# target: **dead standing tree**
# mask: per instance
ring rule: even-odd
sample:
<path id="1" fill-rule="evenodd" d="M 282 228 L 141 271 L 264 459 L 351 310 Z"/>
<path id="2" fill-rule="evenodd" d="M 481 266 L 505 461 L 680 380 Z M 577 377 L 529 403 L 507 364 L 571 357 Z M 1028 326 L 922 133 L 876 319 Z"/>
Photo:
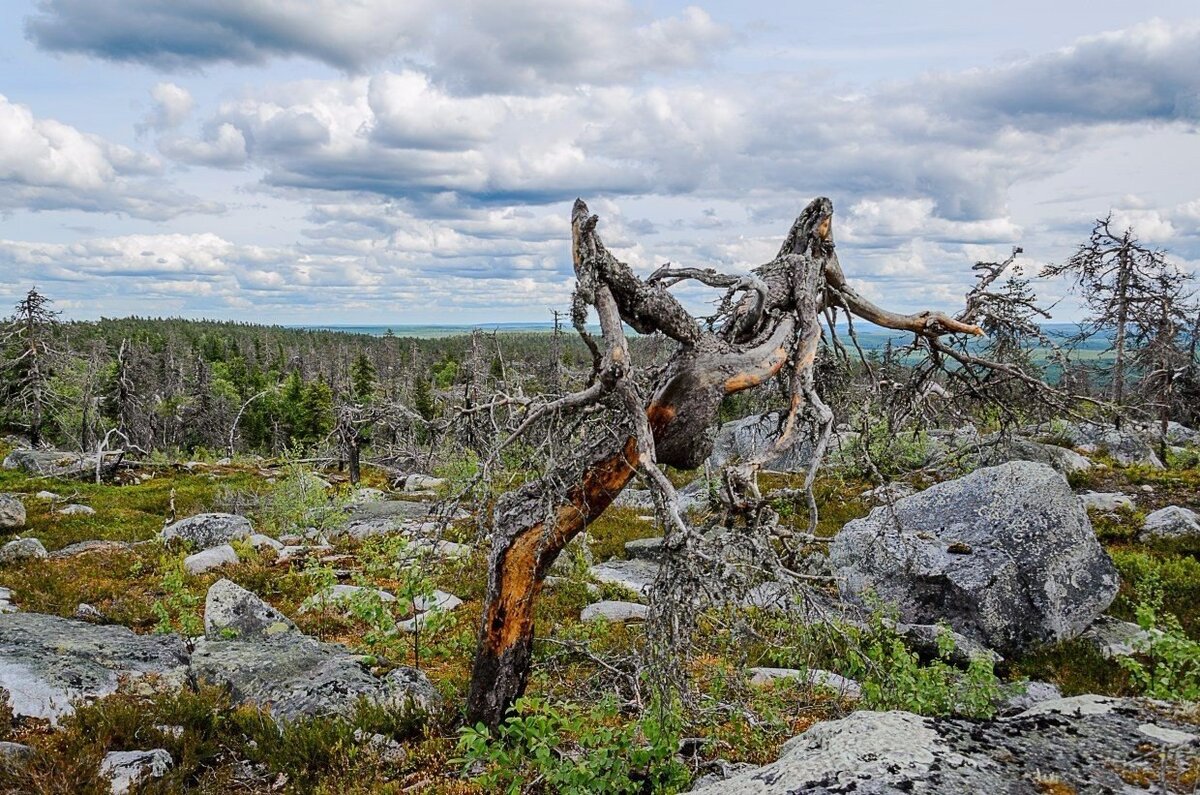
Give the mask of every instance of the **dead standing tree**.
<path id="1" fill-rule="evenodd" d="M 563 397 L 533 412 L 522 428 L 539 416 L 599 404 L 613 411 L 616 432 L 589 440 L 576 456 L 500 498 L 495 504 L 487 590 L 478 647 L 467 702 L 468 720 L 495 727 L 525 688 L 532 656 L 535 600 L 549 568 L 566 544 L 606 510 L 639 469 L 650 479 L 666 516 L 668 545 L 686 535 L 672 487 L 658 467 L 697 468 L 710 453 L 709 431 L 724 397 L 755 387 L 782 373 L 789 388 L 790 406 L 771 454 L 792 444 L 801 415 L 808 407 L 824 430 L 815 455 L 818 462 L 833 419 L 814 389 L 813 369 L 821 334 L 822 312 L 837 307 L 886 328 L 911 332 L 932 342 L 945 334 L 983 334 L 979 326 L 930 311 L 907 315 L 891 312 L 866 300 L 847 283 L 836 255 L 832 235 L 832 202 L 818 197 L 797 217 L 776 258 L 745 276 L 724 275 L 709 269 L 661 269 L 644 280 L 608 252 L 596 231 L 597 221 L 581 200 L 574 205 L 571 222 L 576 288 L 572 319 L 594 356 L 592 383 L 583 391 Z M 657 376 L 648 396 L 642 394 L 622 323 L 643 334 L 663 334 L 677 346 Z M 692 316 L 668 289 L 687 279 L 727 291 L 716 316 L 705 321 Z M 598 342 L 583 327 L 590 308 L 598 314 L 602 335 Z M 751 479 L 757 465 L 750 461 L 740 474 Z"/>

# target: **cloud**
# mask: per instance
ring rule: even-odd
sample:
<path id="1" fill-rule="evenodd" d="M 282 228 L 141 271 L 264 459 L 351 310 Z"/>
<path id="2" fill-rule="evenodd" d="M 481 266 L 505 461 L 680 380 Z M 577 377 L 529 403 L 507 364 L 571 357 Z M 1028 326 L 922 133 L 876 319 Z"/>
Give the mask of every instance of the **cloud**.
<path id="1" fill-rule="evenodd" d="M 219 123 L 206 140 L 197 140 L 180 137 L 165 138 L 159 141 L 158 146 L 160 151 L 167 156 L 184 163 L 222 168 L 240 168 L 246 163 L 247 157 L 246 142 L 242 133 L 238 128 L 228 123 Z"/>
<path id="2" fill-rule="evenodd" d="M 87 0 L 40 0 L 37 14 L 25 20 L 26 36 L 44 50 L 82 54 L 111 61 L 140 63 L 164 70 L 194 70 L 214 63 L 260 64 L 279 56 L 298 56 L 318 61 L 354 74 L 390 59 L 405 59 L 434 65 L 437 79 L 466 92 L 537 90 L 548 86 L 627 83 L 645 74 L 703 66 L 730 41 L 732 35 L 701 9 L 690 6 L 674 17 L 646 18 L 627 0 L 596 0 L 583 7 L 551 0 L 515 0 L 499 3 L 476 0 L 246 0 L 132 0 L 98 3 Z"/>
<path id="3" fill-rule="evenodd" d="M 151 89 L 153 104 L 151 113 L 140 126 L 143 129 L 165 130 L 178 127 L 186 121 L 194 107 L 194 99 L 188 90 L 171 82 L 159 82 Z"/>
<path id="4" fill-rule="evenodd" d="M 219 207 L 180 193 L 156 179 L 162 168 L 157 159 L 54 120 L 36 118 L 28 107 L 13 103 L 0 94 L 0 209 L 22 209 L 39 210 L 72 209 L 94 212 L 122 213 L 141 218 L 161 220 L 187 212 L 217 212 Z"/>

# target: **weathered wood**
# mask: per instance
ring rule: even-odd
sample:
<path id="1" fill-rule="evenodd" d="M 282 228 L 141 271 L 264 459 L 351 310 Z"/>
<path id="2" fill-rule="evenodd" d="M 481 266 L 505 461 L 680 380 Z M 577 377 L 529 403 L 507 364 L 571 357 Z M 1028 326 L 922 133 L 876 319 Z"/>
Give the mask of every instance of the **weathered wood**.
<path id="1" fill-rule="evenodd" d="M 606 399 L 613 404 L 617 430 L 610 439 L 596 441 L 575 460 L 499 499 L 494 513 L 488 584 L 478 646 L 466 708 L 468 720 L 495 727 L 526 687 L 534 637 L 534 603 L 550 565 L 569 541 L 604 512 L 641 467 L 661 476 L 656 465 L 666 464 L 686 469 L 698 467 L 711 452 L 710 430 L 725 396 L 756 387 L 789 368 L 792 401 L 779 445 L 788 444 L 795 434 L 796 419 L 805 405 L 812 406 L 827 428 L 832 417 L 814 392 L 812 374 L 820 335 L 819 318 L 828 303 L 839 306 L 882 325 L 932 337 L 951 332 L 980 334 L 978 327 L 935 312 L 898 316 L 866 301 L 847 284 L 833 250 L 831 201 L 821 198 L 811 202 L 790 229 L 778 256 L 746 277 L 726 277 L 709 270 L 664 268 L 644 281 L 608 252 L 595 231 L 597 220 L 579 200 L 572 211 L 572 246 L 577 285 L 577 315 L 581 304 L 593 307 L 599 315 L 604 349 L 585 338 L 598 358 L 598 381 L 589 400 Z M 638 392 L 621 323 L 643 333 L 662 333 L 678 343 L 650 397 L 635 406 L 644 418 L 620 412 Z M 667 288 L 687 278 L 728 289 L 725 324 L 711 331 L 688 313 Z"/>

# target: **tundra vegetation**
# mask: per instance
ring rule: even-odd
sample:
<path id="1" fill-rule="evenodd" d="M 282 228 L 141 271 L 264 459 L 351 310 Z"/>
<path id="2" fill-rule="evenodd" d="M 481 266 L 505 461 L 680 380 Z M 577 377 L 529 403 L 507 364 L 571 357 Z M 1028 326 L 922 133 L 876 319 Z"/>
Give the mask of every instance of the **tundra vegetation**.
<path id="1" fill-rule="evenodd" d="M 32 288 L 0 328 L 0 532 L 0 678 L 8 708 L 0 717 L 0 792 L 111 792 L 120 753 L 162 751 L 169 763 L 132 762 L 134 792 L 486 793 L 681 792 L 749 764 L 774 764 L 789 737 L 883 710 L 988 722 L 1060 693 L 1156 699 L 1171 744 L 1097 762 L 1094 780 L 1071 768 L 1012 772 L 1014 788 L 1048 792 L 1086 791 L 1112 782 L 1190 793 L 1200 777 L 1195 728 L 1200 690 L 1200 456 L 1200 316 L 1188 274 L 1105 218 L 1069 260 L 1026 274 L 1019 254 L 964 268 L 964 305 L 903 314 L 872 304 L 846 280 L 836 252 L 832 203 L 817 198 L 799 215 L 772 261 L 739 275 L 674 264 L 638 275 L 602 244 L 602 223 L 579 201 L 567 225 L 576 275 L 575 297 L 547 334 L 484 333 L 429 339 L 151 318 L 62 321 L 49 297 Z M 87 675 L 47 711 L 55 680 L 37 669 L 38 637 L 14 641 L 3 625 L 49 619 Z M 134 678 L 86 633 L 120 628 L 161 643 L 175 662 Z M 1067 278 L 1090 312 L 1075 334 L 1054 334 L 1036 290 L 1043 280 Z M 713 314 L 696 317 L 670 291 L 685 282 L 713 290 Z M 114 670 L 113 686 L 87 688 Z"/>

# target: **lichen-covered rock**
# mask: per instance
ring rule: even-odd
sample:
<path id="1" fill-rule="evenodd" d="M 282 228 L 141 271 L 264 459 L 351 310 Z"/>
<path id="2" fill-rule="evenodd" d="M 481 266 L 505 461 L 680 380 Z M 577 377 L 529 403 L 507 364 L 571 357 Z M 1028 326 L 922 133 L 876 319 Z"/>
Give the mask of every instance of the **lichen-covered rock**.
<path id="1" fill-rule="evenodd" d="M 102 760 L 100 766 L 100 776 L 110 781 L 110 790 L 113 795 L 126 795 L 145 780 L 163 777 L 173 764 L 171 755 L 164 749 L 154 749 L 147 751 L 131 751 L 109 752 Z"/>
<path id="2" fill-rule="evenodd" d="M 1117 492 L 1100 492 L 1088 491 L 1080 494 L 1079 498 L 1085 509 L 1109 513 L 1124 509 L 1133 510 L 1136 506 L 1135 501 L 1127 495 Z"/>
<path id="3" fill-rule="evenodd" d="M 1197 749 L 1196 730 L 1151 702 L 1086 696 L 1045 702 L 1016 716 L 983 722 L 960 719 L 928 718 L 905 712 L 855 712 L 843 719 L 820 723 L 784 744 L 779 760 L 765 766 L 741 771 L 727 778 L 695 788 L 692 792 L 713 795 L 830 795 L 853 792 L 857 795 L 897 795 L 918 792 L 941 795 L 968 793 L 1032 793 L 1050 791 L 1041 785 L 1056 780 L 1063 792 L 1110 793 L 1134 791 L 1126 780 L 1158 781 L 1160 756 L 1144 751 L 1147 745 L 1169 749 L 1181 769 L 1188 763 L 1185 755 Z"/>
<path id="4" fill-rule="evenodd" d="M 94 471 L 96 464 L 95 456 L 82 456 L 69 452 L 50 450 L 16 449 L 8 454 L 1 465 L 4 469 L 19 470 L 34 476 L 59 477 L 70 477 L 81 473 Z"/>
<path id="5" fill-rule="evenodd" d="M 293 632 L 244 640 L 202 640 L 192 654 L 192 673 L 198 680 L 227 687 L 237 700 L 254 704 L 268 711 L 277 719 L 285 722 L 312 716 L 349 715 L 361 698 L 390 708 L 433 710 L 440 704 L 438 694 L 424 674 L 413 669 L 400 668 L 382 679 L 368 671 L 362 660 L 339 644 L 325 643 Z"/>
<path id="6" fill-rule="evenodd" d="M 156 675 L 165 687 L 180 687 L 187 681 L 187 652 L 182 640 L 176 635 L 137 635 L 122 626 L 99 626 L 81 621 L 34 613 L 0 614 L 0 687 L 8 690 L 14 715 L 55 720 L 72 712 L 74 700 L 101 697 L 116 692 L 120 681 Z"/>
<path id="7" fill-rule="evenodd" d="M 1042 464 L 1021 461 L 979 470 L 963 478 L 939 484 L 847 524 L 833 542 L 829 559 L 841 578 L 840 586 L 846 598 L 861 599 L 871 591 L 899 608 L 901 621 L 929 625 L 944 620 L 956 631 L 1002 653 L 1019 652 L 1033 645 L 1070 639 L 1080 633 L 1114 600 L 1119 582 L 1115 567 L 1099 544 L 1085 512 L 1061 474 Z"/>
<path id="8" fill-rule="evenodd" d="M 1200 515 L 1190 509 L 1178 506 L 1168 506 L 1148 514 L 1145 518 L 1141 535 L 1142 539 L 1175 539 L 1193 537 L 1200 539 Z"/>
<path id="9" fill-rule="evenodd" d="M 200 551 L 186 557 L 183 561 L 183 566 L 189 573 L 198 575 L 225 565 L 235 564 L 239 562 L 239 558 L 233 547 L 227 543 Z"/>
<path id="10" fill-rule="evenodd" d="M 1073 450 L 1062 446 L 1038 442 L 1033 440 L 1016 437 L 1003 441 L 992 437 L 985 441 L 980 456 L 981 462 L 987 466 L 1017 460 L 1031 461 L 1045 464 L 1066 475 L 1089 471 L 1092 467 L 1091 461 Z"/>
<path id="11" fill-rule="evenodd" d="M 220 579 L 210 587 L 206 596 L 204 616 L 205 636 L 211 640 L 234 638 L 251 638 L 298 631 L 293 622 L 253 593 L 226 579 Z"/>
<path id="12" fill-rule="evenodd" d="M 766 452 L 778 437 L 782 415 L 777 411 L 759 415 L 753 415 L 722 425 L 717 434 L 708 462 L 710 469 L 717 470 L 732 460 L 748 460 Z M 797 429 L 794 443 L 787 449 L 765 461 L 762 467 L 768 470 L 794 472 L 807 470 L 812 459 L 814 447 L 813 440 L 815 435 L 811 426 L 806 425 Z M 826 459 L 835 459 L 840 455 L 848 454 L 859 435 L 851 431 L 843 431 L 832 434 L 826 452 Z"/>
<path id="13" fill-rule="evenodd" d="M 646 560 L 635 559 L 625 561 L 615 560 L 593 566 L 590 570 L 591 574 L 598 582 L 623 587 L 643 597 L 647 596 L 659 570 L 659 564 Z"/>
<path id="14" fill-rule="evenodd" d="M 580 621 L 587 622 L 601 620 L 616 623 L 621 623 L 631 621 L 643 621 L 648 618 L 649 608 L 644 605 L 636 603 L 610 600 L 605 600 L 585 606 L 580 615 Z"/>
<path id="15" fill-rule="evenodd" d="M 239 515 L 223 513 L 207 513 L 197 515 L 180 520 L 164 528 L 161 532 L 161 536 L 165 542 L 178 538 L 194 546 L 198 549 L 203 550 L 248 537 L 253 532 L 249 519 Z"/>
<path id="16" fill-rule="evenodd" d="M 0 493 L 0 530 L 19 530 L 25 526 L 27 518 L 25 506 L 17 495 L 9 493 Z"/>
<path id="17" fill-rule="evenodd" d="M 336 607 L 340 609 L 348 609 L 351 601 L 361 595 L 372 594 L 382 602 L 396 602 L 396 597 L 388 591 L 369 587 L 340 584 L 334 584 L 307 598 L 298 609 L 303 613 L 322 610 L 332 607 Z"/>
<path id="18" fill-rule="evenodd" d="M 1118 463 L 1126 466 L 1140 464 L 1161 469 L 1163 465 L 1154 448 L 1142 432 L 1132 428 L 1117 429 L 1114 425 L 1067 422 L 1063 422 L 1056 430 L 1071 446 L 1088 453 L 1106 453 Z"/>
<path id="19" fill-rule="evenodd" d="M 997 708 L 1000 715 L 1014 715 L 1025 711 L 1045 702 L 1058 700 L 1063 698 L 1060 690 L 1055 684 L 1039 681 L 1029 681 L 1020 684 L 1009 691 Z"/>
<path id="20" fill-rule="evenodd" d="M 69 504 L 55 511 L 60 515 L 72 516 L 75 515 L 95 515 L 96 511 L 92 507 L 80 504 Z"/>
<path id="21" fill-rule="evenodd" d="M 835 673 L 820 669 L 798 669 L 767 667 L 753 667 L 746 670 L 751 676 L 749 684 L 760 687 L 780 681 L 792 679 L 803 681 L 810 686 L 830 690 L 845 698 L 858 700 L 861 696 L 861 688 L 858 682 Z"/>
<path id="22" fill-rule="evenodd" d="M 11 541 L 0 547 L 0 565 L 8 564 L 27 559 L 44 559 L 48 557 L 46 549 L 37 538 L 23 538 Z"/>
<path id="23" fill-rule="evenodd" d="M 415 473 L 409 475 L 405 480 L 403 490 L 410 493 L 435 490 L 441 487 L 446 483 L 445 479 Z"/>

